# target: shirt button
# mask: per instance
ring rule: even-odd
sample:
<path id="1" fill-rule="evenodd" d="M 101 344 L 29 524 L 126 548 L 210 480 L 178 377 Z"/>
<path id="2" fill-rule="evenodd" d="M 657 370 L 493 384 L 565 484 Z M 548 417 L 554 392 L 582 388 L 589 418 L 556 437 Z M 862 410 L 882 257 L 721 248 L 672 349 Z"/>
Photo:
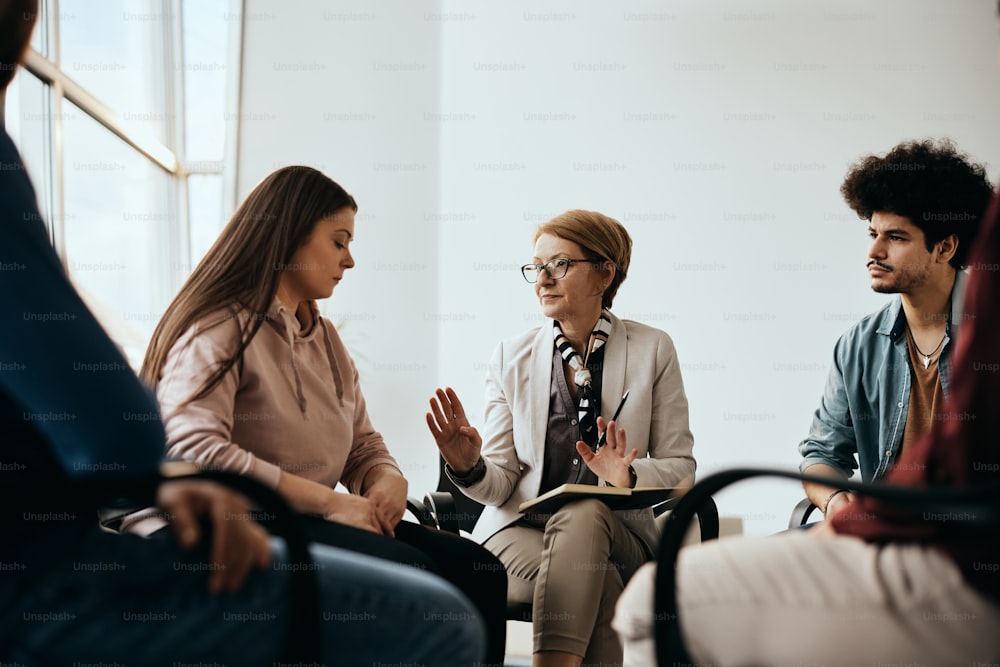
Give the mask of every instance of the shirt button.
<path id="1" fill-rule="evenodd" d="M 578 424 L 578 420 L 576 418 L 572 418 L 574 419 L 571 419 L 571 425 L 575 425 L 574 426 Z"/>
<path id="2" fill-rule="evenodd" d="M 579 460 L 578 458 L 574 458 L 572 461 L 573 465 L 577 465 L 579 464 Z"/>
<path id="3" fill-rule="evenodd" d="M 901 408 L 903 407 L 903 403 L 902 402 L 898 402 L 900 403 L 897 403 L 897 407 Z"/>

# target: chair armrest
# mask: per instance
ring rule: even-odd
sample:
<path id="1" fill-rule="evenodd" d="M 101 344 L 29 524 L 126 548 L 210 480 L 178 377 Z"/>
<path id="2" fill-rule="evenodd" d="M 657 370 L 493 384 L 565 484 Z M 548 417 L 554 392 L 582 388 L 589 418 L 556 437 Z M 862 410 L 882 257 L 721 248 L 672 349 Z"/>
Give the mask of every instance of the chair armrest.
<path id="1" fill-rule="evenodd" d="M 160 484 L 170 481 L 188 479 L 214 482 L 232 489 L 246 496 L 258 511 L 273 517 L 268 526 L 269 530 L 285 541 L 288 550 L 290 577 L 290 608 L 296 612 L 296 622 L 291 624 L 280 661 L 292 664 L 322 664 L 322 642 L 320 620 L 319 588 L 316 582 L 315 565 L 309 550 L 309 542 L 298 515 L 277 492 L 252 478 L 219 470 L 200 470 L 187 462 L 167 461 L 161 465 L 160 473 L 124 482 L 119 490 L 125 494 L 115 499 L 112 506 L 100 503 L 107 509 L 97 512 L 102 519 L 102 528 L 109 529 L 105 521 L 118 521 L 130 511 L 144 508 L 152 505 Z M 81 483 L 73 487 L 72 493 L 92 498 L 98 495 L 94 487 L 86 483 Z"/>
<path id="2" fill-rule="evenodd" d="M 295 613 L 295 622 L 291 624 L 283 655 L 285 661 L 291 664 L 322 664 L 320 620 L 319 588 L 316 582 L 315 568 L 309 549 L 308 539 L 297 514 L 277 492 L 250 477 L 216 470 L 205 470 L 197 473 L 170 476 L 169 480 L 191 479 L 212 481 L 233 489 L 243 494 L 255 504 L 259 510 L 273 515 L 274 520 L 270 528 L 286 542 L 289 554 L 289 563 L 291 574 L 290 607 Z"/>
<path id="3" fill-rule="evenodd" d="M 431 491 L 426 494 L 423 505 L 427 508 L 429 515 L 439 529 L 458 534 L 460 533 L 457 503 L 452 493 L 444 491 Z"/>
<path id="4" fill-rule="evenodd" d="M 703 542 L 719 538 L 720 525 L 717 505 L 711 497 L 707 497 L 696 509 L 696 516 L 700 526 L 701 540 Z"/>
<path id="5" fill-rule="evenodd" d="M 788 526 L 789 529 L 795 529 L 807 525 L 809 519 L 812 514 L 817 508 L 808 497 L 799 501 L 794 508 L 791 514 Z"/>
<path id="6" fill-rule="evenodd" d="M 710 496 L 696 509 L 696 516 L 699 523 L 701 542 L 719 538 L 720 524 L 717 506 Z M 654 517 L 659 517 L 672 509 L 678 501 L 678 497 L 674 496 L 663 502 L 652 507 Z"/>
<path id="7" fill-rule="evenodd" d="M 437 524 L 427 504 L 411 496 L 407 497 L 406 506 L 406 510 L 415 517 L 420 525 L 433 528 L 438 528 Z"/>

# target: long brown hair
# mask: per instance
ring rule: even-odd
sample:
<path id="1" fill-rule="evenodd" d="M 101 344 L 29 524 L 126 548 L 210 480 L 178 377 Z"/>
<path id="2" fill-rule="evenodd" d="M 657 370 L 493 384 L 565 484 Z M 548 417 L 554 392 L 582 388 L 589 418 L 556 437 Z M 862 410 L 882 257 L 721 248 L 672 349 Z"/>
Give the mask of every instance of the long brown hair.
<path id="1" fill-rule="evenodd" d="M 188 401 L 203 397 L 215 387 L 232 367 L 240 361 L 246 348 L 258 331 L 277 293 L 283 267 L 288 265 L 294 252 L 306 241 L 318 222 L 345 208 L 358 209 L 354 198 L 335 182 L 317 170 L 304 166 L 288 166 L 273 172 L 259 183 L 238 208 L 214 244 L 188 278 L 156 327 L 146 352 L 139 376 L 151 387 L 156 388 L 168 354 L 181 336 L 201 318 L 228 307 L 248 313 L 249 318 L 240 318 L 240 343 L 233 356 L 223 361 L 202 386 Z"/>

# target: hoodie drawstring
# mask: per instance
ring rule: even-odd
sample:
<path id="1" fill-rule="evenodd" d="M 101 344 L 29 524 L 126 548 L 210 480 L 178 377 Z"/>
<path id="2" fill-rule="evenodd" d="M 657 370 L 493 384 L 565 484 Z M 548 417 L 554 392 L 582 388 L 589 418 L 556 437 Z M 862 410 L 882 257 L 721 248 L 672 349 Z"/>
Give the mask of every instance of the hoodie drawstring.
<path id="1" fill-rule="evenodd" d="M 295 381 L 297 401 L 301 413 L 305 416 L 307 403 L 304 393 L 301 379 L 295 354 L 294 333 L 286 325 L 286 335 L 289 347 L 291 358 L 291 364 Z"/>
<path id="2" fill-rule="evenodd" d="M 324 323 L 320 321 L 323 331 L 323 336 L 331 372 L 335 383 L 337 396 L 341 406 L 344 405 L 343 395 L 344 393 L 343 382 L 336 363 L 334 353 L 327 328 Z"/>
<path id="3" fill-rule="evenodd" d="M 288 345 L 291 358 L 291 364 L 295 381 L 296 398 L 301 414 L 306 415 L 307 404 L 295 352 L 296 334 L 286 310 L 284 316 L 276 315 L 270 320 L 272 325 L 277 329 L 279 325 L 276 320 L 280 320 L 284 327 L 283 333 Z M 344 384 L 335 357 L 334 351 L 326 325 L 313 304 L 313 315 L 317 326 L 322 327 L 324 344 L 329 366 L 336 390 L 337 397 L 341 406 L 344 406 Z"/>

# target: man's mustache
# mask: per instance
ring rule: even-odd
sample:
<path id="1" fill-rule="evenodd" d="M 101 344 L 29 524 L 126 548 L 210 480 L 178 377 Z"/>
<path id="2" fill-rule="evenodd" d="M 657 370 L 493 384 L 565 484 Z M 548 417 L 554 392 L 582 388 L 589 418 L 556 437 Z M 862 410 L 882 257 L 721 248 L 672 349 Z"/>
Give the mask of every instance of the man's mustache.
<path id="1" fill-rule="evenodd" d="M 893 271 L 894 269 L 892 266 L 875 260 L 871 260 L 866 264 L 866 268 L 867 268 L 874 264 L 879 267 L 886 271 Z"/>

